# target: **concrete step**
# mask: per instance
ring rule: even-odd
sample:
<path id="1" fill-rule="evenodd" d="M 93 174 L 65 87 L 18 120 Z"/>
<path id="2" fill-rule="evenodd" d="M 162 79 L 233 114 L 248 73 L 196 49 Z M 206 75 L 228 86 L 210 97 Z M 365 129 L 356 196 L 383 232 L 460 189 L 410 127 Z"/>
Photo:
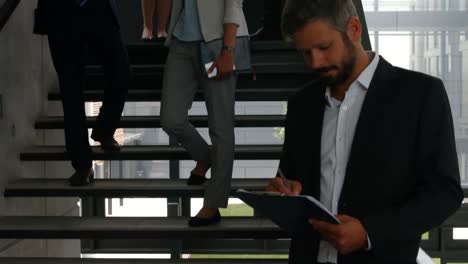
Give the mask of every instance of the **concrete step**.
<path id="1" fill-rule="evenodd" d="M 204 192 L 204 186 L 188 186 L 185 180 L 153 179 L 97 179 L 90 185 L 77 188 L 70 186 L 67 179 L 21 179 L 10 183 L 5 187 L 4 194 L 5 197 L 102 197 L 111 198 L 134 197 L 161 197 L 202 196 Z M 234 195 L 237 189 L 245 189 L 255 191 L 262 191 L 268 183 L 269 179 L 232 179 L 231 195 Z"/>
<path id="2" fill-rule="evenodd" d="M 116 218 L 94 217 L 67 217 L 45 216 L 6 216 L 0 218 L 0 238 L 5 239 L 15 238 L 20 239 L 136 239 L 154 238 L 163 239 L 188 239 L 193 238 L 212 239 L 216 238 L 237 239 L 245 238 L 258 239 L 273 239 L 288 238 L 288 235 L 275 224 L 268 219 L 253 217 L 224 217 L 219 224 L 196 228 L 188 227 L 188 217 L 120 217 Z"/>
<path id="3" fill-rule="evenodd" d="M 235 127 L 284 127 L 285 115 L 243 115 L 241 116 L 236 116 L 236 120 Z M 161 120 L 159 116 L 123 116 L 121 120 L 119 128 L 161 128 Z M 64 129 L 64 121 L 63 117 L 42 117 L 35 124 L 35 129 Z M 208 120 L 207 116 L 191 116 L 189 119 L 192 124 L 196 127 L 208 127 Z M 88 117 L 87 124 L 88 127 L 94 127 L 96 123 L 96 117 Z"/>
<path id="4" fill-rule="evenodd" d="M 123 146 L 121 152 L 107 153 L 103 152 L 97 145 L 91 149 L 93 149 L 93 159 L 96 160 L 192 160 L 185 149 L 179 146 Z M 282 150 L 282 145 L 238 145 L 235 149 L 235 159 L 240 160 L 277 160 L 280 158 Z M 38 146 L 26 149 L 20 153 L 20 159 L 23 161 L 63 161 L 70 160 L 64 146 Z"/>

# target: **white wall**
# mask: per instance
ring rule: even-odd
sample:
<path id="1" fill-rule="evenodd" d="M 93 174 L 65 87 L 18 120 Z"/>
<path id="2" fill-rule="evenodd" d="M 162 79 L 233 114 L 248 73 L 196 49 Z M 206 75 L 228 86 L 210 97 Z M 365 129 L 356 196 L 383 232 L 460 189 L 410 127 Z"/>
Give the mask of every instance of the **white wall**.
<path id="1" fill-rule="evenodd" d="M 34 122 L 40 116 L 46 114 L 60 115 L 60 109 L 47 108 L 47 92 L 51 89 L 57 89 L 56 75 L 51 63 L 46 38 L 32 34 L 33 22 L 33 12 L 37 0 L 22 0 L 18 6 L 11 18 L 0 33 L 0 94 L 3 103 L 0 107 L 0 161 L 0 190 L 1 194 L 8 182 L 21 178 L 66 177 L 71 173 L 70 166 L 65 163 L 54 165 L 42 162 L 20 162 L 18 153 L 29 146 L 45 144 L 63 144 L 63 136 L 52 137 L 47 133 L 34 130 Z M 11 215 L 78 215 L 79 211 L 76 204 L 77 199 L 25 198 L 4 198 L 0 194 L 0 216 Z M 79 241 L 13 240 L 0 240 L 0 256 L 20 257 L 37 256 L 54 256 L 58 257 L 77 256 L 79 249 Z"/>

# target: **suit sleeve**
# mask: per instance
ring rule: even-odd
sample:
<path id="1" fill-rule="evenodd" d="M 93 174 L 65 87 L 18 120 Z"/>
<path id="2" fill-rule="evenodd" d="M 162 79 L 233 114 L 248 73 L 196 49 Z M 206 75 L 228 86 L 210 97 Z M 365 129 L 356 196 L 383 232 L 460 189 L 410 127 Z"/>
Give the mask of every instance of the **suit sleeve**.
<path id="1" fill-rule="evenodd" d="M 229 23 L 235 24 L 239 27 L 241 25 L 244 18 L 243 9 L 243 0 L 224 0 L 225 4 L 224 24 L 228 24 Z"/>
<path id="2" fill-rule="evenodd" d="M 447 218 L 458 210 L 463 200 L 463 192 L 461 188 L 452 117 L 448 100 L 443 83 L 437 79 L 433 79 L 430 86 L 426 91 L 425 99 L 420 110 L 420 116 L 416 142 L 416 176 L 418 180 L 418 187 L 405 203 L 397 205 L 391 208 L 384 208 L 378 213 L 365 217 L 362 221 L 372 243 L 372 251 L 379 257 L 391 256 L 395 252 L 390 252 L 391 245 L 400 241 L 419 239 L 423 233 L 435 228 L 444 222 Z"/>

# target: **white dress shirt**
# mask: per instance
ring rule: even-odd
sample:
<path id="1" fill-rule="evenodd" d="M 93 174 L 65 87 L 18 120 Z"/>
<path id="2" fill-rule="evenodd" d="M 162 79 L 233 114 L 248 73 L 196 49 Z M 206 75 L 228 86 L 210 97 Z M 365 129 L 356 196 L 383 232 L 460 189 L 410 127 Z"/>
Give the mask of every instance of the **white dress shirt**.
<path id="1" fill-rule="evenodd" d="M 332 97 L 330 93 L 330 88 L 327 87 L 325 96 L 326 100 L 323 123 L 321 146 L 321 168 L 320 191 L 320 200 L 334 215 L 338 214 L 338 205 L 346 173 L 347 165 L 356 127 L 360 114 L 362 106 L 379 61 L 379 56 L 373 52 L 368 55 L 373 56 L 372 61 L 352 84 L 346 93 L 342 102 Z M 319 248 L 319 252 L 317 260 L 320 263 L 337 263 L 338 252 L 331 244 L 324 240 L 321 240 Z M 370 239 L 368 236 L 369 248 L 370 250 Z"/>

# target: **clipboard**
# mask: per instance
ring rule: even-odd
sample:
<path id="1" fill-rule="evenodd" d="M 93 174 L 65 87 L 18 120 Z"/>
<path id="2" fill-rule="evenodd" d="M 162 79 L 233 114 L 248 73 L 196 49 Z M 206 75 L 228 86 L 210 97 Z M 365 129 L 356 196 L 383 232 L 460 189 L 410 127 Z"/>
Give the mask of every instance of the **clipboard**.
<path id="1" fill-rule="evenodd" d="M 237 197 L 252 207 L 263 215 L 271 220 L 287 232 L 292 236 L 308 236 L 312 234 L 318 234 L 308 222 L 308 218 L 312 218 L 335 224 L 340 224 L 340 222 L 327 208 L 316 199 L 310 196 L 303 195 L 293 196 L 286 196 L 278 193 L 268 192 L 250 192 L 239 188 L 236 193 Z"/>

